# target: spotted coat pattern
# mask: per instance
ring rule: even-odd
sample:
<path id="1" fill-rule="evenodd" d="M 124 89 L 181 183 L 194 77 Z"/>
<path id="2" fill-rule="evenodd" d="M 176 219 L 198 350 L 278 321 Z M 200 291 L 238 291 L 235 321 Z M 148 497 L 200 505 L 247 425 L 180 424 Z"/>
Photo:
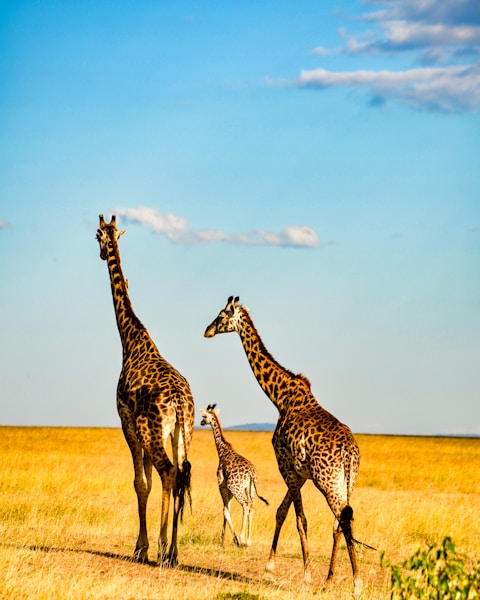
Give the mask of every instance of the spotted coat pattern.
<path id="1" fill-rule="evenodd" d="M 194 401 L 187 380 L 162 357 L 147 331 L 135 314 L 128 293 L 128 285 L 122 273 L 118 244 L 118 239 L 125 231 L 117 230 L 115 215 L 108 224 L 100 214 L 100 225 L 96 236 L 100 246 L 100 257 L 107 261 L 116 319 L 123 349 L 122 366 L 117 388 L 117 408 L 125 438 L 131 452 L 134 468 L 134 486 L 138 500 L 139 530 L 134 556 L 139 562 L 147 562 L 149 546 L 146 521 L 146 507 L 152 484 L 152 464 L 160 475 L 162 486 L 161 526 L 158 544 L 158 562 L 172 567 L 178 562 L 177 539 L 178 518 L 182 513 L 186 497 L 190 499 L 190 465 L 187 454 L 194 426 Z M 168 552 L 168 519 L 170 499 L 173 495 L 172 535 Z M 171 457 L 167 452 L 167 442 L 171 439 Z"/>
<path id="2" fill-rule="evenodd" d="M 226 524 L 228 523 L 234 539 L 234 543 L 239 546 L 251 546 L 253 503 L 257 490 L 256 486 L 257 474 L 253 463 L 235 451 L 230 443 L 225 439 L 218 415 L 219 411 L 215 409 L 215 405 L 209 405 L 206 410 L 200 410 L 202 417 L 201 426 L 211 425 L 219 459 L 219 463 L 217 471 L 217 480 L 224 507 L 223 512 L 224 516 L 221 540 L 223 545 Z M 230 508 L 232 498 L 236 499 L 242 507 L 243 511 L 242 529 L 238 537 L 236 534 L 231 517 Z M 263 497 L 258 496 L 264 503 L 269 504 Z"/>
<path id="3" fill-rule="evenodd" d="M 349 504 L 359 466 L 360 455 L 358 446 L 351 430 L 321 406 L 312 393 L 308 379 L 300 374 L 295 374 L 279 365 L 265 347 L 255 327 L 247 309 L 239 304 L 239 298 L 230 297 L 225 307 L 205 330 L 205 337 L 212 337 L 217 334 L 235 331 L 239 334 L 248 360 L 259 385 L 277 408 L 279 417 L 272 441 L 279 469 L 289 489 L 277 511 L 276 527 L 266 571 L 274 572 L 275 556 L 279 535 L 290 506 L 294 505 L 304 564 L 304 582 L 311 582 L 311 571 L 307 540 L 307 524 L 302 503 L 301 488 L 309 478 L 325 497 L 335 517 L 333 537 L 333 546 L 327 580 L 332 579 L 340 535 L 344 535 L 352 567 L 355 595 L 360 593 L 362 585 L 358 572 L 356 553 L 351 526 L 353 512 Z"/>

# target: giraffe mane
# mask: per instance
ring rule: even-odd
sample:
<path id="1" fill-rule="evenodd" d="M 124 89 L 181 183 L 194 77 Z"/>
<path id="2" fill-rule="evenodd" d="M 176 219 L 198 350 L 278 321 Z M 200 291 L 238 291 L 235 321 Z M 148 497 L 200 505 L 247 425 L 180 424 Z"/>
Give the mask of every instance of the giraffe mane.
<path id="1" fill-rule="evenodd" d="M 226 446 L 231 450 L 233 450 L 233 445 L 225 438 L 223 429 L 220 422 L 217 412 L 217 411 L 213 410 L 216 406 L 216 404 L 215 404 L 207 406 L 207 410 L 212 410 L 214 419 L 215 419 L 219 430 L 220 436 L 225 446 Z"/>
<path id="2" fill-rule="evenodd" d="M 282 366 L 278 362 L 267 349 L 252 320 L 246 307 L 240 306 L 243 313 L 257 337 L 259 344 L 261 352 L 268 358 L 280 366 L 290 377 L 301 380 L 310 388 L 311 386 L 310 382 L 308 378 L 302 374 L 297 374 Z"/>
<path id="3" fill-rule="evenodd" d="M 135 320 L 139 328 L 146 329 L 142 323 L 135 313 L 128 293 L 128 280 L 124 277 L 122 269 L 118 242 L 113 234 L 110 239 L 112 239 L 113 251 L 115 255 L 116 264 L 121 278 L 121 282 L 125 299 L 126 306 L 129 312 L 132 319 Z M 108 225 L 114 224 L 114 216 L 112 216 L 112 222 Z"/>

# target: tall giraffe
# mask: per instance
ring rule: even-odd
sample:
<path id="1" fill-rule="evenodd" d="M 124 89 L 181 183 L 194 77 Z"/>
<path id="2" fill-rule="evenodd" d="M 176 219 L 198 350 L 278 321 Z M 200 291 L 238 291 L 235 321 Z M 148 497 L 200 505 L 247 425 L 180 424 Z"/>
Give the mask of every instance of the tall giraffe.
<path id="1" fill-rule="evenodd" d="M 359 466 L 359 450 L 352 432 L 319 404 L 312 393 L 308 379 L 300 374 L 296 375 L 278 364 L 265 347 L 255 327 L 247 309 L 239 304 L 239 298 L 229 297 L 226 306 L 206 329 L 204 336 L 210 338 L 217 334 L 235 331 L 239 334 L 248 360 L 259 385 L 277 408 L 279 417 L 272 441 L 279 469 L 288 490 L 276 513 L 276 526 L 269 558 L 266 568 L 267 572 L 273 572 L 275 567 L 275 557 L 279 535 L 290 506 L 293 501 L 304 562 L 304 582 L 311 583 L 311 570 L 307 540 L 307 523 L 302 504 L 301 489 L 307 479 L 312 479 L 314 484 L 324 495 L 334 515 L 333 546 L 327 580 L 332 579 L 339 540 L 342 532 L 345 538 L 353 572 L 354 594 L 360 594 L 362 582 L 358 572 L 356 553 L 351 526 L 353 511 L 349 503 Z"/>
<path id="2" fill-rule="evenodd" d="M 117 388 L 117 408 L 125 438 L 131 452 L 134 469 L 134 487 L 137 497 L 139 521 L 139 532 L 133 557 L 140 562 L 148 562 L 148 540 L 146 518 L 147 501 L 152 487 L 152 464 L 159 473 L 162 484 L 161 524 L 158 542 L 158 562 L 167 566 L 174 566 L 178 563 L 177 540 L 178 518 L 182 516 L 186 496 L 190 499 L 190 465 L 187 455 L 194 424 L 194 401 L 187 380 L 163 358 L 143 325 L 134 313 L 121 267 L 118 240 L 125 231 L 116 229 L 116 218 L 114 214 L 108 224 L 100 214 L 100 225 L 96 236 L 100 246 L 100 257 L 107 261 L 117 325 L 123 348 L 122 367 Z M 168 522 L 170 498 L 173 494 L 173 513 L 171 543 L 167 553 Z M 167 452 L 169 438 L 171 443 L 171 458 Z"/>
<path id="3" fill-rule="evenodd" d="M 233 536 L 234 542 L 237 546 L 251 546 L 251 540 L 253 509 L 253 502 L 256 494 L 264 502 L 268 505 L 268 501 L 258 494 L 256 486 L 257 474 L 253 464 L 234 450 L 232 444 L 225 439 L 218 415 L 219 411 L 215 410 L 216 404 L 208 406 L 206 410 L 200 410 L 202 417 L 201 426 L 211 425 L 219 459 L 219 463 L 217 471 L 217 478 L 220 492 L 224 506 L 223 512 L 224 516 L 221 540 L 223 545 L 226 524 L 228 523 Z M 236 535 L 230 512 L 230 507 L 233 496 L 243 508 L 243 515 L 242 528 L 239 536 Z"/>

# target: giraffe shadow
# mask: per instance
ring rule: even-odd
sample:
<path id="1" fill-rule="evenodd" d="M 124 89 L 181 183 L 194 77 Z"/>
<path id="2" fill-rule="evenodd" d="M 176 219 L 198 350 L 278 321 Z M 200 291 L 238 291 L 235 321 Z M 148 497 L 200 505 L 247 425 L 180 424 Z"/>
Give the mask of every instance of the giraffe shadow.
<path id="1" fill-rule="evenodd" d="M 79 549 L 40 545 L 32 545 L 21 548 L 35 552 L 54 553 L 66 553 L 87 554 L 120 561 L 137 564 L 153 568 L 159 568 L 159 562 L 150 560 L 143 562 L 135 561 L 132 556 L 88 549 Z M 222 579 L 256 585 L 254 584 L 266 583 L 265 580 L 250 577 L 221 569 L 199 566 L 182 564 L 178 564 L 174 569 L 189 573 L 200 574 L 218 579 Z"/>
<path id="2" fill-rule="evenodd" d="M 64 552 L 82 554 L 88 554 L 105 558 L 138 564 L 152 567 L 156 567 L 158 563 L 150 560 L 142 562 L 135 561 L 131 556 L 118 554 L 117 553 L 107 552 L 85 549 L 65 548 L 52 546 L 38 545 L 32 545 L 30 546 L 20 547 L 32 551 L 51 553 L 66 553 Z"/>
<path id="3" fill-rule="evenodd" d="M 229 580 L 249 584 L 256 584 L 265 583 L 265 580 L 257 579 L 228 571 L 220 569 L 205 567 L 185 565 L 180 564 L 175 568 L 186 572 L 206 575 L 215 578 Z"/>

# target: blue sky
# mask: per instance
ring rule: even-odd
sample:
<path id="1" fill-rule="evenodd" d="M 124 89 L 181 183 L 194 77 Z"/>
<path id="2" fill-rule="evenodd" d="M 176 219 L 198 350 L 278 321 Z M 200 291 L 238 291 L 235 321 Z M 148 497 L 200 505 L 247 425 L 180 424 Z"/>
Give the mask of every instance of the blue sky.
<path id="1" fill-rule="evenodd" d="M 134 307 L 164 356 L 189 379 L 198 409 L 216 401 L 224 425 L 276 421 L 276 413 L 251 373 L 238 336 L 230 333 L 207 341 L 202 334 L 231 294 L 240 295 L 270 352 L 285 368 L 308 375 L 318 401 L 357 432 L 423 434 L 480 432 L 480 9 L 477 0 L 270 2 L 31 2 L 18 0 L 0 6 L 0 378 L 0 424 L 12 425 L 118 426 L 114 395 L 122 358 L 105 262 L 100 261 L 95 235 L 99 214 L 116 214 L 126 233 L 120 240 L 122 263 Z"/>

